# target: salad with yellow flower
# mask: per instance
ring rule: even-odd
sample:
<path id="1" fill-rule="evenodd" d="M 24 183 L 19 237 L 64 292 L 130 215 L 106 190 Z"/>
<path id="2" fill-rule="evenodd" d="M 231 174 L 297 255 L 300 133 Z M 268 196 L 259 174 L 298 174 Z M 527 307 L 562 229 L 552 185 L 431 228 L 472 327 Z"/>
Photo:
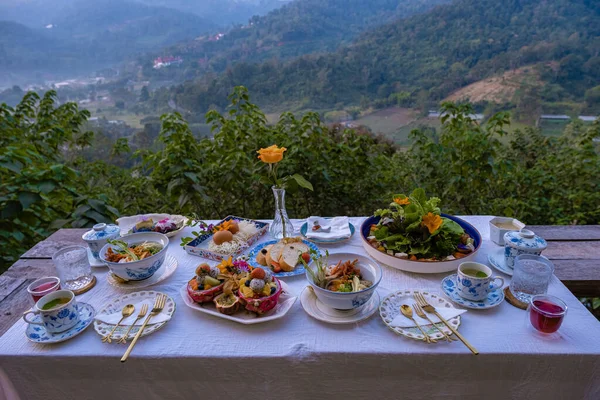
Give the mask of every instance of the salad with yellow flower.
<path id="1" fill-rule="evenodd" d="M 474 240 L 459 224 L 452 220 L 441 216 L 441 211 L 438 206 L 440 199 L 436 197 L 427 198 L 424 190 L 419 188 L 414 190 L 410 195 L 399 194 L 394 196 L 388 208 L 377 210 L 374 215 L 380 217 L 379 223 L 371 225 L 369 235 L 367 239 L 372 246 L 382 252 L 401 258 L 417 261 L 438 261 L 451 260 L 465 257 L 475 250 Z"/>

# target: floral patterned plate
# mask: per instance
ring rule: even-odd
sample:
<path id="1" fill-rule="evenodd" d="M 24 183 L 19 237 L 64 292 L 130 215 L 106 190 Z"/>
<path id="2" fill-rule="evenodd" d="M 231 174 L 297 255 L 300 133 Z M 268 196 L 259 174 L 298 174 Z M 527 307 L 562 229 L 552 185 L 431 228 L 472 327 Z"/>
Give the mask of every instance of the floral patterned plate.
<path id="1" fill-rule="evenodd" d="M 375 291 L 368 302 L 359 308 L 348 310 L 337 310 L 327 306 L 317 299 L 311 286 L 307 286 L 301 294 L 301 304 L 307 314 L 316 319 L 331 324 L 343 324 L 356 323 L 367 319 L 373 315 L 377 310 L 380 300 L 379 294 Z"/>
<path id="2" fill-rule="evenodd" d="M 48 333 L 44 327 L 36 325 L 28 324 L 26 331 L 26 336 L 30 341 L 38 343 L 59 343 L 70 339 L 76 336 L 85 330 L 93 321 L 96 313 L 95 309 L 90 304 L 79 302 L 77 304 L 79 311 L 80 320 L 75 326 L 64 332 L 52 334 L 53 333 Z M 33 322 L 41 322 L 41 319 L 38 315 L 33 318 Z"/>
<path id="3" fill-rule="evenodd" d="M 281 318 L 286 315 L 296 301 L 297 297 L 290 290 L 289 286 L 285 282 L 280 281 L 283 291 L 275 308 L 260 316 L 252 312 L 241 310 L 232 315 L 227 315 L 219 312 L 212 302 L 201 304 L 194 302 L 190 297 L 187 291 L 187 284 L 180 289 L 180 294 L 186 305 L 192 309 L 221 318 L 226 319 L 247 325 L 261 323 Z"/>
<path id="4" fill-rule="evenodd" d="M 118 288 L 131 290 L 145 288 L 159 283 L 171 276 L 174 273 L 178 266 L 177 259 L 168 253 L 165 260 L 156 273 L 155 273 L 149 278 L 139 281 L 125 281 L 110 272 L 107 275 L 107 279 L 110 284 Z"/>
<path id="5" fill-rule="evenodd" d="M 265 246 L 276 244 L 280 240 L 272 240 L 265 242 L 261 243 L 254 247 L 248 254 L 248 263 L 254 268 L 258 268 L 267 269 L 268 267 L 261 265 L 256 262 L 256 256 Z M 277 273 L 273 272 L 273 276 L 278 278 L 301 275 L 305 273 L 305 269 L 303 265 L 299 263 L 294 270 L 287 272 L 279 272 Z M 311 249 L 318 252 L 319 251 L 318 247 L 314 244 L 305 240 L 302 240 L 303 243 L 307 245 Z"/>
<path id="6" fill-rule="evenodd" d="M 424 340 L 424 336 L 417 327 L 403 328 L 390 325 L 394 319 L 400 312 L 400 305 L 407 304 L 411 306 L 417 301 L 414 297 L 414 293 L 421 293 L 425 298 L 429 304 L 436 308 L 448 307 L 449 308 L 454 308 L 452 304 L 436 293 L 432 293 L 426 290 L 416 289 L 405 289 L 388 295 L 381 303 L 379 309 L 381 318 L 391 331 L 411 339 L 422 341 Z M 444 340 L 444 336 L 432 325 L 421 326 L 429 336 L 437 340 Z M 461 322 L 461 317 L 457 316 L 447 320 L 453 327 L 457 330 Z M 453 335 L 450 329 L 442 323 L 436 323 L 436 325 L 449 335 Z"/>
<path id="7" fill-rule="evenodd" d="M 503 302 L 504 298 L 503 288 L 491 290 L 488 294 L 487 298 L 481 301 L 474 301 L 466 299 L 460 296 L 456 287 L 456 282 L 457 274 L 453 274 L 446 277 L 442 280 L 442 288 L 447 296 L 454 302 L 466 308 L 475 309 L 488 309 L 497 306 Z"/>
<path id="8" fill-rule="evenodd" d="M 98 314 L 112 314 L 121 311 L 126 304 L 136 304 L 141 302 L 146 299 L 151 299 L 152 304 L 159 294 L 164 294 L 167 298 L 163 312 L 172 317 L 176 308 L 176 304 L 174 300 L 164 293 L 153 291 L 141 291 L 130 293 L 117 298 L 106 305 L 103 308 Z M 94 330 L 101 336 L 105 336 L 114 328 L 115 324 L 108 324 L 102 321 L 94 320 Z M 145 328 L 141 336 L 146 336 L 151 334 L 163 327 L 168 321 L 161 322 L 153 325 L 151 319 L 149 323 Z M 129 325 L 118 327 L 112 336 L 113 344 L 122 338 L 129 328 Z M 141 327 L 141 325 L 135 325 L 129 334 L 130 339 L 134 337 Z M 139 309 L 135 311 L 136 316 L 139 311 Z"/>

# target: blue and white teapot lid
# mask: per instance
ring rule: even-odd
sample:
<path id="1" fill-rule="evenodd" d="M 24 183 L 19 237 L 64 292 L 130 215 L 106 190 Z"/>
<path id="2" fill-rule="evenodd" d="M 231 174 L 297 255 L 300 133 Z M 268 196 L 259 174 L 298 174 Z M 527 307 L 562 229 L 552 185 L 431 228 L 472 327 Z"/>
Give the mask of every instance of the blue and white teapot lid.
<path id="1" fill-rule="evenodd" d="M 546 240 L 541 237 L 536 235 L 533 231 L 525 229 L 521 229 L 520 231 L 510 231 L 504 234 L 504 240 L 506 245 L 520 250 L 529 251 L 534 250 L 541 251 L 547 248 L 547 244 Z"/>
<path id="2" fill-rule="evenodd" d="M 117 225 L 111 224 L 100 223 L 93 226 L 93 229 L 87 232 L 82 236 L 83 240 L 87 240 L 89 241 L 96 240 L 109 239 L 113 238 L 118 237 L 120 233 L 120 229 Z"/>

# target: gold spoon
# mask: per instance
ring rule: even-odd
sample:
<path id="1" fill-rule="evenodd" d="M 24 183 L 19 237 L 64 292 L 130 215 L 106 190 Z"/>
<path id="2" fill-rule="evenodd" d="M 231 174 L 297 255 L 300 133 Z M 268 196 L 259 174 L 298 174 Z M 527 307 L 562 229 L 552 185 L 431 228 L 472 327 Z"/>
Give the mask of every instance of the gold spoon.
<path id="1" fill-rule="evenodd" d="M 122 321 L 134 313 L 135 309 L 134 305 L 128 304 L 122 309 L 122 317 L 116 325 L 109 334 L 108 334 L 102 338 L 102 342 L 106 342 L 111 343 L 111 337 Z"/>
<path id="2" fill-rule="evenodd" d="M 413 313 L 412 308 L 408 305 L 401 305 L 400 310 L 403 315 L 413 321 L 418 328 L 424 336 L 424 340 L 428 343 L 435 343 L 438 342 L 434 339 L 429 337 L 423 330 L 417 322 L 413 317 Z"/>

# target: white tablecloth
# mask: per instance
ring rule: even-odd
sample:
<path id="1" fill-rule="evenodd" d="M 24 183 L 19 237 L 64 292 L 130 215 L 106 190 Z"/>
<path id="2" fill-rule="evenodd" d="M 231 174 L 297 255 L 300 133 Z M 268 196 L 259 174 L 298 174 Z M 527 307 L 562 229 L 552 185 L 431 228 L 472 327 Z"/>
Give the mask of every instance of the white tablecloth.
<path id="1" fill-rule="evenodd" d="M 397 336 L 386 327 L 377 314 L 367 321 L 345 326 L 331 325 L 314 320 L 304 312 L 298 300 L 283 319 L 262 324 L 247 326 L 200 313 L 185 307 L 178 290 L 193 276 L 195 266 L 204 259 L 186 254 L 179 246 L 180 235 L 171 240 L 169 253 L 177 257 L 179 266 L 174 276 L 152 288 L 165 292 L 177 301 L 177 309 L 172 320 L 161 330 L 139 341 L 127 363 L 118 362 L 125 349 L 123 345 L 103 343 L 92 327 L 73 340 L 57 345 L 38 345 L 27 341 L 24 335 L 25 322 L 19 321 L 0 338 L 0 380 L 5 393 L 11 393 L 11 385 L 22 399 L 195 399 L 199 398 L 268 399 L 411 399 L 459 398 L 464 399 L 600 399 L 600 324 L 555 277 L 548 292 L 565 300 L 570 308 L 557 340 L 544 340 L 526 330 L 525 313 L 505 303 L 491 310 L 466 312 L 460 330 L 481 353 L 475 357 L 459 342 L 430 345 Z M 440 281 L 445 274 L 423 275 L 402 272 L 384 266 L 384 275 L 378 291 L 382 298 L 391 291 L 406 288 L 440 289 Z M 108 300 L 126 292 L 117 290 L 107 283 L 105 270 L 97 269 L 98 285 L 89 292 L 78 297 L 80 301 L 89 302 L 99 310 Z M 488 216 L 465 217 L 475 225 L 485 240 L 476 260 L 486 263 L 488 249 L 497 246 L 489 241 Z M 347 244 L 326 246 L 330 252 L 352 252 L 364 254 L 358 232 Z M 285 279 L 298 295 L 305 285 L 304 276 Z M 351 218 L 357 229 L 363 218 Z M 302 225 L 295 220 L 296 230 Z"/>

